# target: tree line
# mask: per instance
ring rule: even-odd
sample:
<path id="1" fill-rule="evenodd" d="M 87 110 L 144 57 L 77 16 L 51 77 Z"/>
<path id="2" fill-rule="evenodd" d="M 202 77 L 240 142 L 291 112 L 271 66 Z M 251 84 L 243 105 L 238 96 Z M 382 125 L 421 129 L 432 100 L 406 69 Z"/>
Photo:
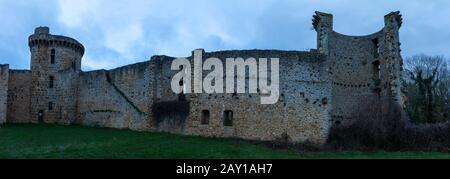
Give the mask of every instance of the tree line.
<path id="1" fill-rule="evenodd" d="M 420 54 L 405 59 L 404 64 L 403 78 L 404 84 L 403 86 L 405 90 L 403 90 L 406 96 L 406 110 L 412 122 L 419 123 L 440 123 L 450 121 L 450 60 L 442 56 L 431 56 Z"/>

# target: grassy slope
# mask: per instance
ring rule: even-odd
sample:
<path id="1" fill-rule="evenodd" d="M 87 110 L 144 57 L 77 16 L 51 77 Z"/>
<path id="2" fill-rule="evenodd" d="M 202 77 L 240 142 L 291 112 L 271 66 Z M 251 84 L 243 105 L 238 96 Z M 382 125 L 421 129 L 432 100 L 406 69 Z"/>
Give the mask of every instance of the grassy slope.
<path id="1" fill-rule="evenodd" d="M 300 154 L 293 151 L 283 150 L 273 150 L 262 145 L 258 145 L 242 141 L 196 137 L 181 136 L 177 135 L 127 131 L 123 131 L 111 129 L 96 129 L 84 127 L 74 126 L 38 125 L 7 125 L 0 129 L 0 158 L 117 158 L 121 158 L 182 159 L 203 158 L 210 159 L 238 159 L 242 158 L 247 159 L 283 159 L 287 158 L 291 159 L 306 158 L 365 158 L 443 158 L 450 159 L 450 154 L 446 153 L 402 152 L 395 153 L 381 152 L 373 153 L 351 152 L 325 153 L 310 153 Z"/>

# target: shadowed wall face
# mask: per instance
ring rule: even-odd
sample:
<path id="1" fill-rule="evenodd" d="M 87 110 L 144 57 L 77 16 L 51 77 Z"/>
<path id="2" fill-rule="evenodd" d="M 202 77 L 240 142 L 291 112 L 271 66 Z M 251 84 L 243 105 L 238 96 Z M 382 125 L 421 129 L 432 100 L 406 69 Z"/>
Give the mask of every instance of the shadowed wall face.
<path id="1" fill-rule="evenodd" d="M 404 103 L 400 93 L 401 84 L 402 58 L 400 54 L 399 27 L 401 27 L 402 19 L 399 12 L 393 12 L 385 16 L 385 26 L 380 31 L 370 35 L 364 36 L 349 36 L 338 33 L 333 30 L 333 16 L 329 14 L 317 12 L 313 20 L 313 24 L 318 36 L 318 48 L 320 52 L 328 56 L 331 66 L 333 88 L 332 92 L 333 100 L 333 109 L 332 114 L 333 122 L 337 124 L 346 123 L 351 121 L 356 112 L 361 111 L 361 104 L 365 102 L 375 104 L 380 108 L 379 113 L 385 113 L 389 110 L 390 101 L 394 101 L 402 106 Z"/>
<path id="2" fill-rule="evenodd" d="M 149 130 L 149 124 L 148 120 L 151 113 L 150 108 L 153 100 L 149 97 L 153 94 L 149 89 L 151 75 L 149 62 L 144 62 L 115 69 L 109 71 L 103 70 L 82 73 L 79 82 L 78 111 L 81 123 L 89 126 L 106 127 L 125 129 L 127 128 L 135 130 Z"/>
<path id="3" fill-rule="evenodd" d="M 360 111 L 361 102 L 377 99 L 379 96 L 379 85 L 381 79 L 380 74 L 380 60 L 381 56 L 379 50 L 378 51 L 380 44 L 377 42 L 383 40 L 382 31 L 373 35 L 358 37 L 344 35 L 333 32 L 330 38 L 330 43 L 329 47 L 330 51 L 329 59 L 332 61 L 333 85 L 333 104 L 334 108 L 333 113 L 333 119 L 335 123 L 344 123 L 351 119 L 356 111 Z"/>
<path id="4" fill-rule="evenodd" d="M 31 71 L 27 70 L 10 70 L 9 77 L 10 77 L 9 81 L 8 100 L 8 110 L 7 117 L 8 123 L 26 123 L 30 122 L 31 118 L 30 113 L 30 107 L 31 91 L 30 93 L 31 85 Z"/>

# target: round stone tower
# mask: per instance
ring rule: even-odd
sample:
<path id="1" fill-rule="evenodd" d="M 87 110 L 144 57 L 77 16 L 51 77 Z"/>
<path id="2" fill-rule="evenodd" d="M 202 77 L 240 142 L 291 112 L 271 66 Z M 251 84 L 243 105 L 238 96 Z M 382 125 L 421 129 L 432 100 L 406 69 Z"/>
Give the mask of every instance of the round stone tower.
<path id="1" fill-rule="evenodd" d="M 65 36 L 51 35 L 48 27 L 39 27 L 35 29 L 35 33 L 29 37 L 29 45 L 31 53 L 31 74 L 32 78 L 31 91 L 31 108 L 32 121 L 38 122 L 57 123 L 69 124 L 75 121 L 77 117 L 77 110 L 78 80 L 81 70 L 81 60 L 84 53 L 84 49 L 83 45 L 74 39 Z"/>

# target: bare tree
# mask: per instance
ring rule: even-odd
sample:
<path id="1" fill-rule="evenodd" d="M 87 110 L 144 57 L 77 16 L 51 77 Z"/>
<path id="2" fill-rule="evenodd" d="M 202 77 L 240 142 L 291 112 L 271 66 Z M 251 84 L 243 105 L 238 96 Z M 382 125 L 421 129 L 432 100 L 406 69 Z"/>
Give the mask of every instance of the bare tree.
<path id="1" fill-rule="evenodd" d="M 429 123 L 440 122 L 448 120 L 450 104 L 449 100 L 450 96 L 450 82 L 449 69 L 447 61 L 449 61 L 442 56 L 428 56 L 423 54 L 410 57 L 405 60 L 406 81 L 408 89 L 408 111 L 410 115 L 414 120 Z"/>

